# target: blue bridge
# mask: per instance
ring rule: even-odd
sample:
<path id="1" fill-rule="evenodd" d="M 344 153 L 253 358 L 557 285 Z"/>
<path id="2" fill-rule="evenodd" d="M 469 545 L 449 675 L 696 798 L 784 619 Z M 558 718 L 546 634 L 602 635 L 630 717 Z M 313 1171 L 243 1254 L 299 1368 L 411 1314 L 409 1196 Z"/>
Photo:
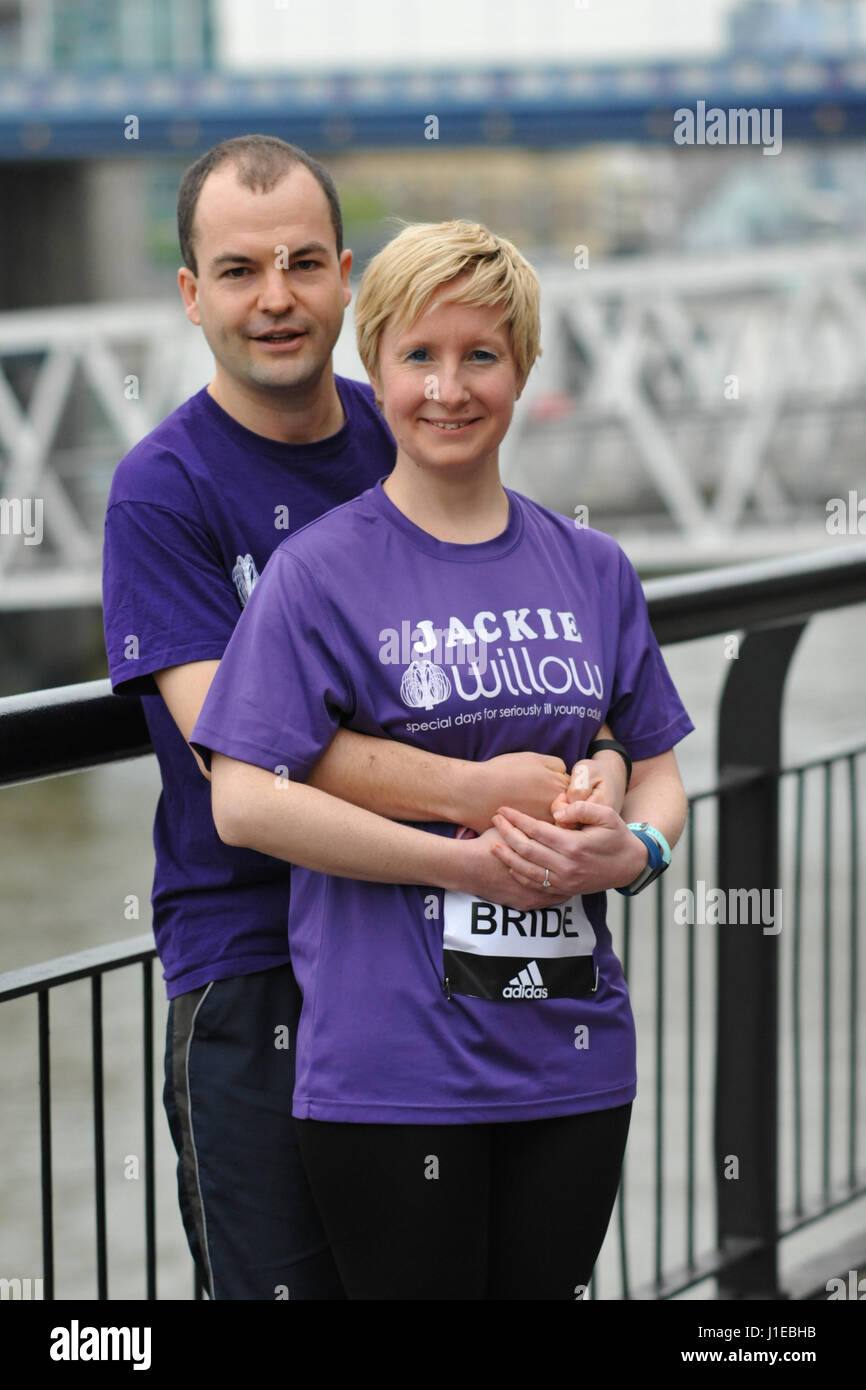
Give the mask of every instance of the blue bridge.
<path id="1" fill-rule="evenodd" d="M 0 85 L 0 160 L 81 159 L 125 153 L 182 154 L 205 148 L 244 129 L 274 134 L 323 153 L 362 148 L 414 146 L 425 139 L 453 146 L 569 146 L 588 141 L 672 143 L 675 110 L 704 100 L 708 109 L 781 108 L 785 140 L 832 141 L 866 135 L 866 54 L 856 52 L 842 58 L 728 56 L 710 61 L 557 66 L 543 65 L 489 69 L 304 73 L 279 72 L 239 75 L 218 71 L 158 72 L 52 71 L 3 75 Z"/>

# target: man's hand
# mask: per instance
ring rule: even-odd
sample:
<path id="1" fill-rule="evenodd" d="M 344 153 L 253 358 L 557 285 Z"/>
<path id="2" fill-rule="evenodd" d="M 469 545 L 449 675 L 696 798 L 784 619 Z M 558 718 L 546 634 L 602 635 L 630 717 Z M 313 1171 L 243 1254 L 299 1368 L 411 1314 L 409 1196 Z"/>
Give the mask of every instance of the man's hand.
<path id="1" fill-rule="evenodd" d="M 489 829 L 494 815 L 501 805 L 507 804 L 536 819 L 551 821 L 552 803 L 567 791 L 569 780 L 565 763 L 558 757 L 526 751 L 499 755 L 482 762 L 463 764 L 468 774 L 461 777 L 460 800 L 463 814 L 460 822 L 481 833 Z"/>

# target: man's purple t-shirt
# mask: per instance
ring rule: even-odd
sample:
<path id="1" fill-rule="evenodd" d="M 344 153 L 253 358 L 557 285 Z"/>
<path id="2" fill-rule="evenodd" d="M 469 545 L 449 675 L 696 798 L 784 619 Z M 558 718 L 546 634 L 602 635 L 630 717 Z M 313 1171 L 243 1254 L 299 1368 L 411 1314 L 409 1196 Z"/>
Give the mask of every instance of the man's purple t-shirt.
<path id="1" fill-rule="evenodd" d="M 560 756 L 569 767 L 580 757 L 606 717 L 635 760 L 662 754 L 692 729 L 652 634 L 638 576 L 616 543 L 510 492 L 508 528 L 489 542 L 469 546 L 440 542 L 407 520 L 379 485 L 288 539 L 275 552 L 234 634 L 192 735 L 195 744 L 303 781 L 340 725 L 472 761 L 526 748 Z M 627 989 L 605 922 L 605 894 L 573 899 L 572 917 L 496 913 L 493 906 L 433 887 L 393 886 L 334 877 L 294 867 L 289 929 L 293 966 L 304 997 L 297 1044 L 294 1115 L 317 1120 L 392 1123 L 438 1123 L 522 1120 L 607 1108 L 629 1102 L 635 1091 L 634 1029 Z M 574 998 L 556 983 L 589 960 L 599 973 L 595 992 Z M 431 824 L 422 828 L 453 836 L 456 828 Z M 460 984 L 451 983 L 452 964 L 460 958 Z"/>
<path id="2" fill-rule="evenodd" d="M 156 863 L 153 892 L 154 931 L 170 998 L 208 982 L 284 964 L 289 959 L 286 932 L 290 869 L 285 863 L 254 852 L 227 847 L 218 839 L 212 820 L 209 788 L 156 688 L 152 673 L 177 665 L 221 658 L 249 594 L 272 551 L 281 541 L 330 509 L 367 489 L 393 467 L 394 443 L 366 384 L 336 378 L 346 418 L 340 430 L 330 438 L 304 445 L 283 444 L 248 431 L 218 406 L 205 389 L 183 404 L 124 458 L 114 476 L 106 515 L 103 589 L 106 644 L 113 689 L 140 694 L 164 783 L 153 828 Z"/>

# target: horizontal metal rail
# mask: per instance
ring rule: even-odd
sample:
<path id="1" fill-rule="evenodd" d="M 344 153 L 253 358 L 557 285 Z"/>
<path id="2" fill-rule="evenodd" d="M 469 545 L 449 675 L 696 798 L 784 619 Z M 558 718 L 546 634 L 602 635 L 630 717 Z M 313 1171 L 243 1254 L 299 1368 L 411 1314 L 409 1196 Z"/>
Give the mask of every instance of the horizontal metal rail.
<path id="1" fill-rule="evenodd" d="M 866 601 L 866 541 L 836 549 L 832 547 L 810 555 L 752 563 L 648 582 L 645 587 L 651 622 L 661 645 L 799 620 L 819 612 Z M 144 755 L 153 751 L 138 696 L 112 696 L 110 682 L 105 679 L 0 698 L 0 785 L 10 785 Z"/>
<path id="2" fill-rule="evenodd" d="M 156 956 L 152 933 L 147 933 L 122 941 L 88 949 L 72 954 L 0 974 L 0 1002 L 85 978 L 93 978 L 102 973 L 149 960 Z"/>

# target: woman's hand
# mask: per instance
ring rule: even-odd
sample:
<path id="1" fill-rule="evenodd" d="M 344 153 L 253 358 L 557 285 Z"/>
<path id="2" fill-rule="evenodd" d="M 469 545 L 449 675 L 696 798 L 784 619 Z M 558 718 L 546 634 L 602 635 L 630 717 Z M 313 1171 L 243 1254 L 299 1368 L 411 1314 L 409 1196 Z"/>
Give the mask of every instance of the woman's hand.
<path id="1" fill-rule="evenodd" d="M 621 810 L 626 791 L 626 770 L 624 761 L 619 754 L 610 750 L 604 750 L 591 760 L 583 759 L 573 766 L 568 787 L 556 796 L 551 805 L 550 812 L 557 825 L 578 828 L 581 823 L 578 812 L 572 811 L 575 804 L 586 801 L 610 807 L 617 812 Z"/>
<path id="2" fill-rule="evenodd" d="M 580 826 L 580 832 L 529 817 L 509 807 L 502 807 L 492 821 L 499 836 L 491 851 L 525 892 L 533 889 L 548 893 L 548 901 L 561 901 L 577 894 L 587 894 L 627 885 L 635 879 L 648 862 L 647 849 L 612 808 L 584 798 L 569 805 L 570 826 Z M 540 889 L 546 873 L 549 877 L 550 890 Z"/>
<path id="3" fill-rule="evenodd" d="M 569 901 L 574 892 L 541 887 L 544 871 L 539 872 L 530 860 L 522 860 L 519 854 L 512 854 L 513 862 L 522 864 L 522 875 L 513 874 L 497 852 L 504 850 L 502 837 L 497 829 L 488 829 L 480 837 L 459 841 L 460 851 L 457 874 L 453 875 L 447 886 L 488 902 L 502 904 L 521 910 L 531 910 Z M 524 820 L 533 825 L 546 824 L 523 815 Z"/>

